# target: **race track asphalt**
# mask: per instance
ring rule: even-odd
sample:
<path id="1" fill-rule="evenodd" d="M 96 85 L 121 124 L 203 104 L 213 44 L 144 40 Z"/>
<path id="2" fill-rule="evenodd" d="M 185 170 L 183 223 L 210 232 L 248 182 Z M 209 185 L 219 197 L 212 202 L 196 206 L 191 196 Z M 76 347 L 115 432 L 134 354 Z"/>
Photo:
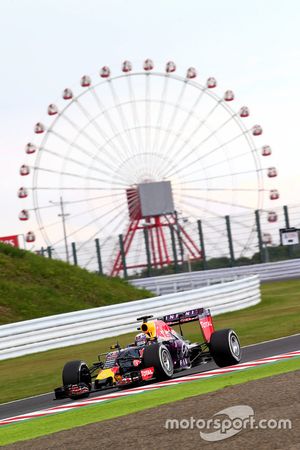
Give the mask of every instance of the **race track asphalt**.
<path id="1" fill-rule="evenodd" d="M 300 350 L 300 334 L 282 338 L 253 345 L 243 347 L 242 354 L 242 362 L 246 362 L 261 358 L 273 356 L 292 351 Z M 70 403 L 71 399 L 66 399 L 55 401 L 53 393 L 46 393 L 44 394 L 7 403 L 0 404 L 0 419 L 2 419 L 52 407 L 58 404 L 63 404 Z M 191 374 L 203 372 L 217 368 L 217 366 L 212 362 L 181 372 L 175 375 L 174 378 L 178 378 Z M 90 397 L 101 396 L 101 391 L 95 391 L 90 394 Z M 109 389 L 104 391 L 103 390 L 103 395 L 114 391 L 114 389 Z"/>

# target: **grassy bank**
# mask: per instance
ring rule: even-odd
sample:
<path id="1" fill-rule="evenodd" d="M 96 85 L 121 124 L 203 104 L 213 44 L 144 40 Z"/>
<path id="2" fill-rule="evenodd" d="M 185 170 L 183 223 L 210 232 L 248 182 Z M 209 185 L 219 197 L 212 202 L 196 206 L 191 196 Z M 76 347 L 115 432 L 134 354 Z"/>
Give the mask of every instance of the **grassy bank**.
<path id="1" fill-rule="evenodd" d="M 152 296 L 148 291 L 135 288 L 120 278 L 112 278 L 98 275 L 60 261 L 51 260 L 26 251 L 14 248 L 0 243 L 0 325 L 2 324 L 89 308 L 145 298 Z"/>

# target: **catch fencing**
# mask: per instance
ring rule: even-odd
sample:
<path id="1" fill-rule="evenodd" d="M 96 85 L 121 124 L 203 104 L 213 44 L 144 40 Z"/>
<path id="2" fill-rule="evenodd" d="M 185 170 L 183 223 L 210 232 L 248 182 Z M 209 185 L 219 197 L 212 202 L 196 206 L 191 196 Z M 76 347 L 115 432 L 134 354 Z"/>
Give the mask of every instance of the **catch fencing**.
<path id="1" fill-rule="evenodd" d="M 242 264 L 265 263 L 286 259 L 300 258 L 300 245 L 280 246 L 280 229 L 292 227 L 300 230 L 300 204 L 275 208 L 271 211 L 264 210 L 250 211 L 244 214 L 222 217 L 209 217 L 198 221 L 178 213 L 178 223 L 188 234 L 192 240 L 202 251 L 203 260 L 193 260 L 193 257 L 182 244 L 182 234 L 175 233 L 174 245 L 172 239 L 171 227 L 167 227 L 164 234 L 168 254 L 173 263 L 170 262 L 169 272 L 188 272 L 192 265 L 193 270 L 214 268 L 214 259 L 221 259 L 218 266 L 228 267 L 229 263 L 233 266 L 238 266 Z M 123 235 L 100 234 L 95 240 L 89 239 L 83 242 L 71 242 L 71 238 L 68 239 L 68 245 L 69 261 L 90 271 L 108 275 L 111 274 L 112 267 L 118 253 L 121 249 L 119 238 L 125 239 Z M 153 252 L 149 255 L 152 267 L 148 267 L 145 237 L 140 229 L 132 242 L 130 249 L 124 256 L 126 271 L 121 270 L 118 276 L 130 276 L 139 275 L 143 269 L 143 276 L 151 275 L 157 275 L 159 270 L 165 270 L 167 263 L 161 267 Z M 67 254 L 62 238 L 60 243 L 50 247 L 37 250 L 39 254 L 57 259 L 66 260 Z M 199 222 L 201 222 L 202 240 L 200 236 Z M 117 230 L 121 232 L 126 230 Z"/>

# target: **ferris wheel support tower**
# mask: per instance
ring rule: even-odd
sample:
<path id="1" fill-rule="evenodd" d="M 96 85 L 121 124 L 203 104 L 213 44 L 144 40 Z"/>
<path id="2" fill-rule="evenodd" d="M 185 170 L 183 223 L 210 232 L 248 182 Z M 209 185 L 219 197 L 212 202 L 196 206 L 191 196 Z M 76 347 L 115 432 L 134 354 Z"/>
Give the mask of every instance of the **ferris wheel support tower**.
<path id="1" fill-rule="evenodd" d="M 125 267 L 129 269 L 135 269 L 147 267 L 149 263 L 151 268 L 159 268 L 177 262 L 176 237 L 180 251 L 180 258 L 182 263 L 184 259 L 184 251 L 186 250 L 191 260 L 197 260 L 201 259 L 201 251 L 194 241 L 180 224 L 179 224 L 174 204 L 171 183 L 170 181 L 155 182 L 147 181 L 145 183 L 141 183 L 135 188 L 128 188 L 126 192 L 129 216 L 130 221 L 123 240 L 123 247 L 125 258 L 130 251 L 135 235 L 138 230 L 142 230 L 145 237 L 145 241 L 146 251 L 148 255 L 148 264 L 135 264 Z M 116 276 L 125 269 L 121 249 L 117 254 L 111 272 L 111 276 Z M 171 235 L 173 255 L 170 255 L 167 244 L 167 235 L 168 230 Z"/>

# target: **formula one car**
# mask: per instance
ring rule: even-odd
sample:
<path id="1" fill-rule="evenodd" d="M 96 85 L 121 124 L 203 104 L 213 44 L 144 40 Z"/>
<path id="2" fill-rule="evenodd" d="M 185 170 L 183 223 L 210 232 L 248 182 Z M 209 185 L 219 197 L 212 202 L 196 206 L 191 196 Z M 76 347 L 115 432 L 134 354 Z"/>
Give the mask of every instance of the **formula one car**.
<path id="1" fill-rule="evenodd" d="M 134 342 L 123 349 L 117 344 L 112 347 L 110 352 L 98 355 L 99 360 L 90 367 L 83 361 L 79 360 L 71 361 L 65 364 L 62 374 L 63 386 L 55 389 L 55 399 L 68 397 L 72 399 L 88 396 L 93 388 L 96 390 L 115 386 L 121 388 L 125 386 L 134 386 L 152 380 L 160 381 L 171 378 L 175 372 L 184 370 L 212 360 L 220 367 L 237 364 L 241 359 L 241 349 L 237 334 L 231 329 L 226 329 L 215 331 L 210 311 L 209 309 L 200 308 L 179 313 L 171 314 L 158 319 L 153 319 L 153 316 L 147 316 L 136 319 L 142 322 Z M 203 342 L 192 343 L 183 337 L 182 325 L 194 321 L 198 321 L 201 329 Z M 171 327 L 179 325 L 179 333 Z"/>

